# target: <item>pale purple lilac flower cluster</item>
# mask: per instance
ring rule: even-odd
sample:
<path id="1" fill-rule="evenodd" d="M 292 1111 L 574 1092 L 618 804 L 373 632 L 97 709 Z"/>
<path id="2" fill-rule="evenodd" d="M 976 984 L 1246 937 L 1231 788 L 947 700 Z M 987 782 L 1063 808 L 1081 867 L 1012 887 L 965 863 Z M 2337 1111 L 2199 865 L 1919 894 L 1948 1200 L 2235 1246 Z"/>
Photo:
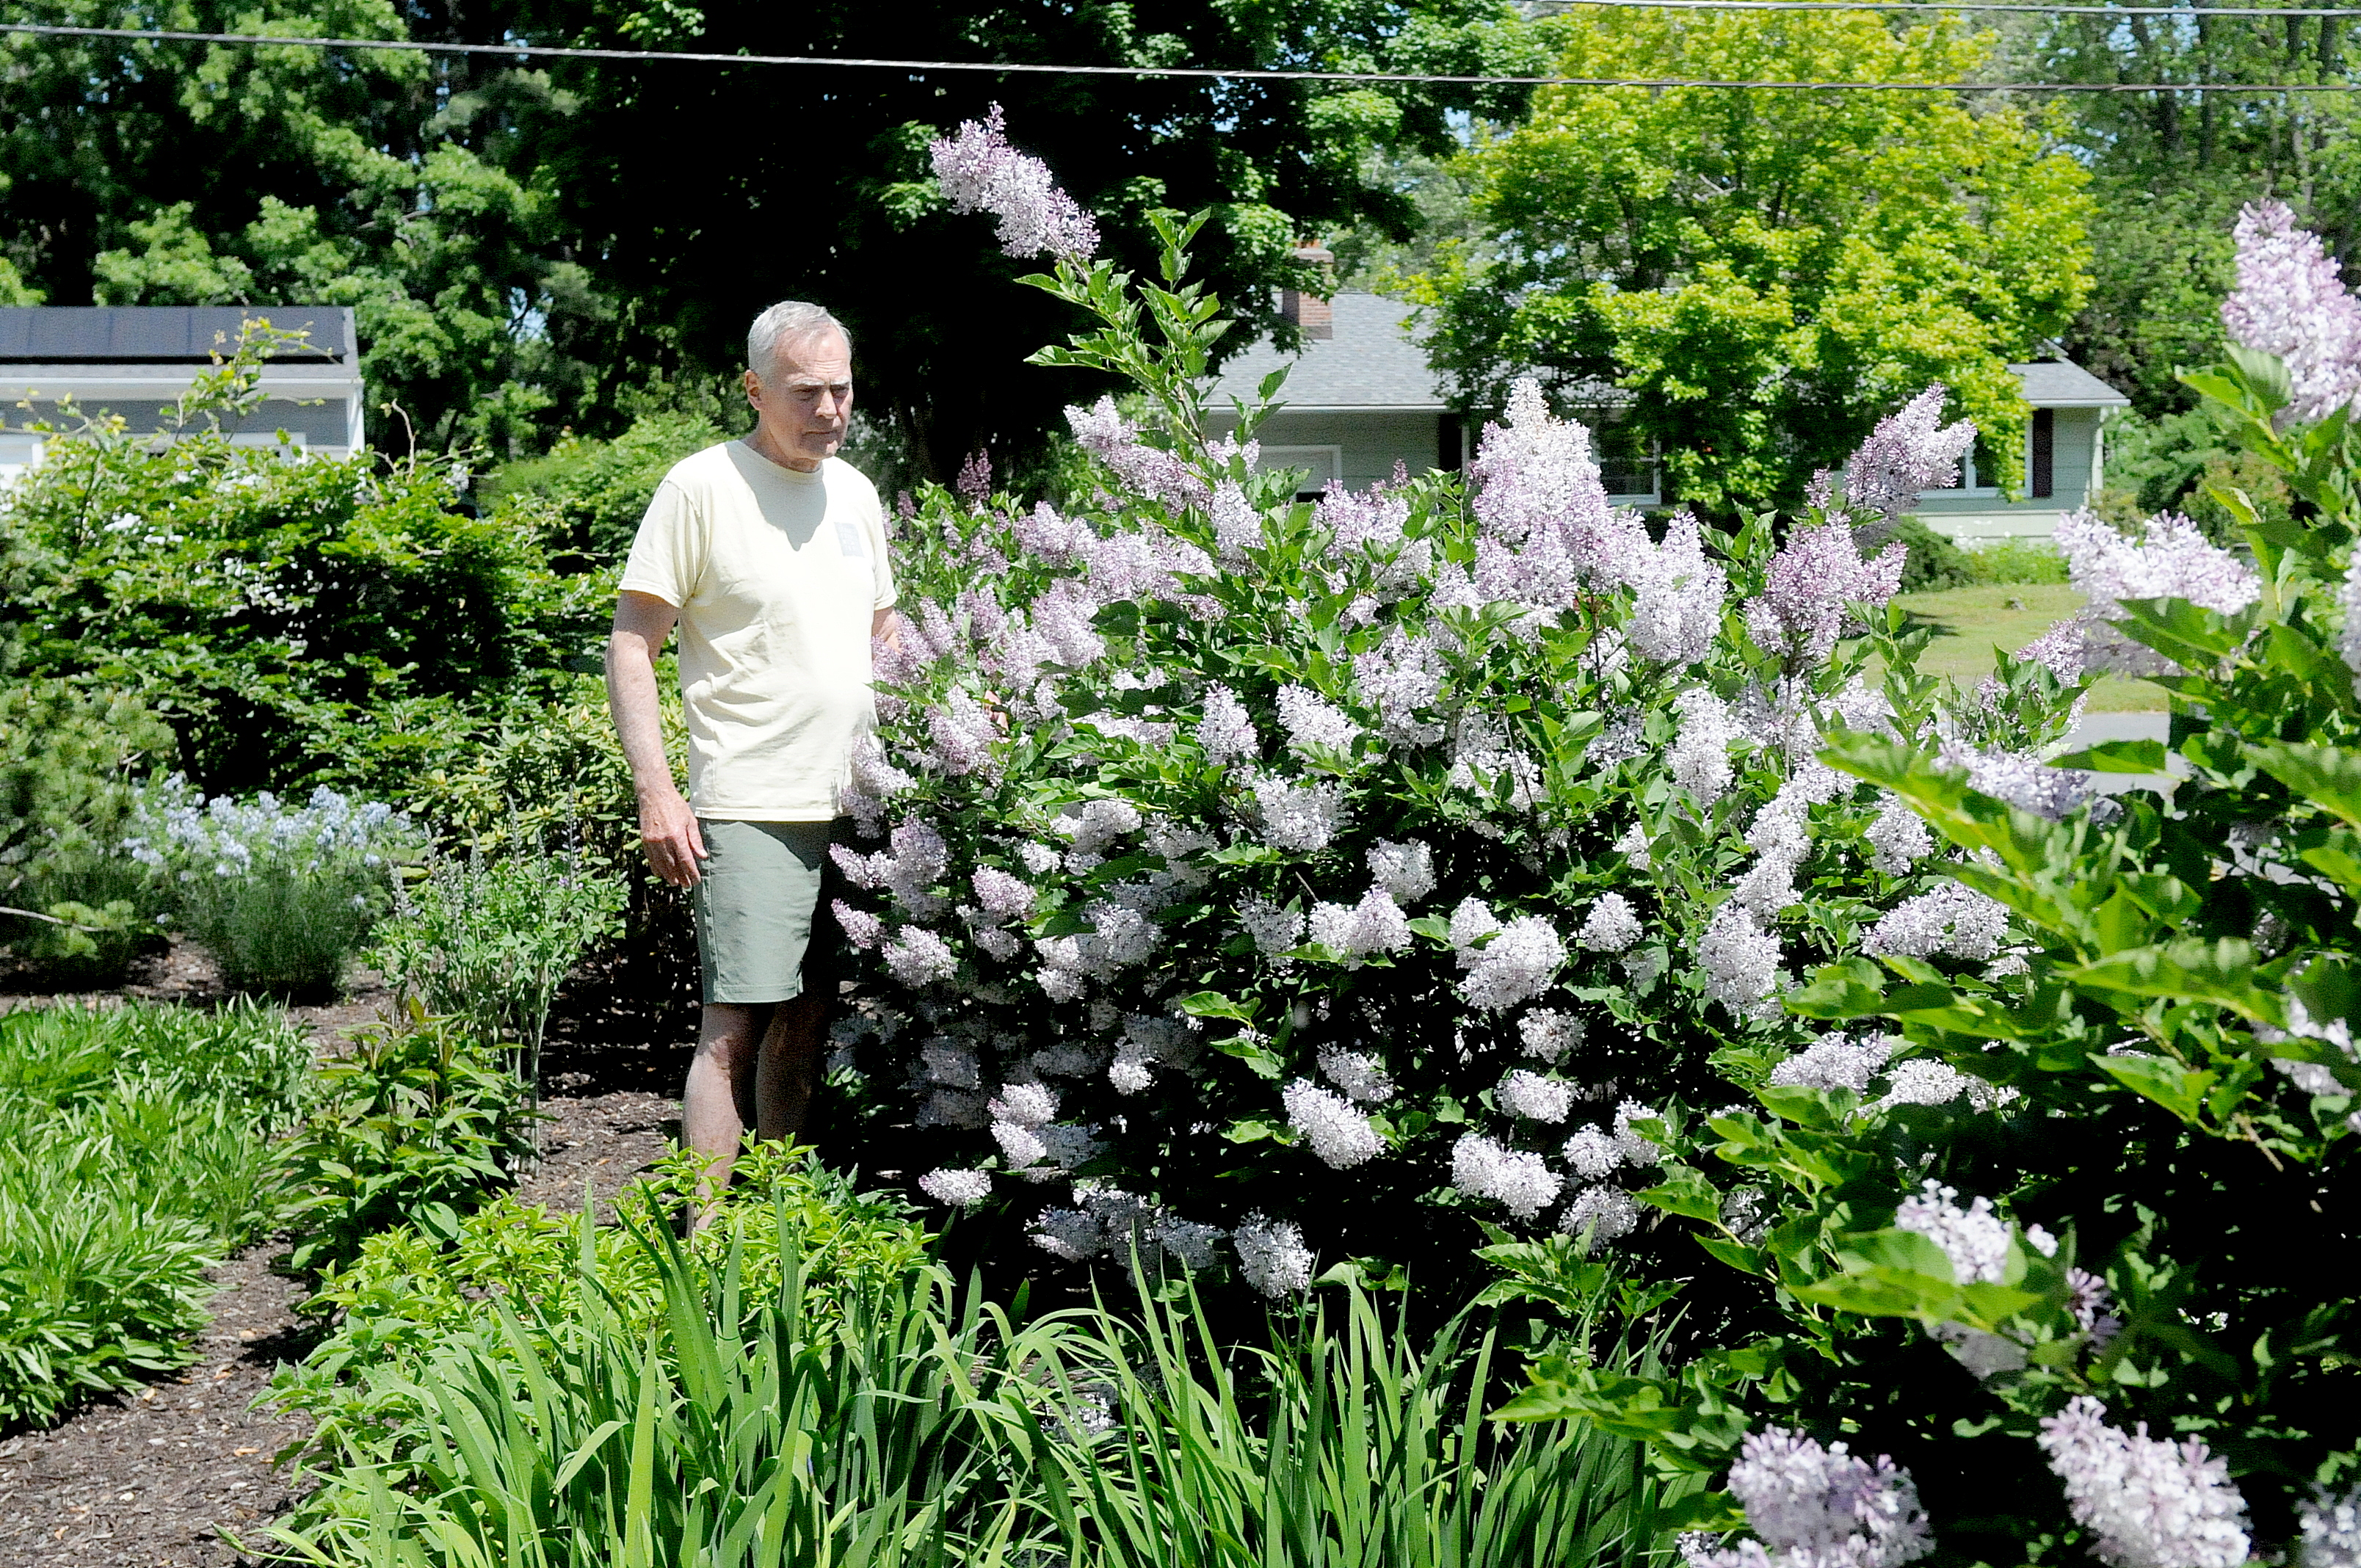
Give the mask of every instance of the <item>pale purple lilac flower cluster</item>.
<path id="1" fill-rule="evenodd" d="M 2277 200 L 2245 206 L 2235 227 L 2237 285 L 2222 305 L 2222 320 L 2230 336 L 2245 347 L 2278 356 L 2286 364 L 2293 395 L 2289 413 L 2299 420 L 2319 419 L 2361 396 L 2361 308 L 2344 286 L 2337 267 L 2316 235 L 2298 227 L 2291 209 Z"/>
<path id="2" fill-rule="evenodd" d="M 2058 1415 L 2042 1420 L 2038 1443 L 2062 1483 L 2072 1516 L 2092 1537 L 2089 1549 L 2107 1568 L 2241 1568 L 2251 1553 L 2245 1503 L 2229 1479 L 2225 1464 L 2194 1436 L 2179 1442 L 2148 1437 L 2145 1422 L 2129 1434 L 2106 1423 L 2107 1406 L 2090 1396 L 2077 1396 Z"/>
<path id="3" fill-rule="evenodd" d="M 1896 1568 L 1930 1553 L 1934 1544 L 1911 1475 L 1883 1454 L 1872 1462 L 1853 1455 L 1843 1442 L 1822 1444 L 1793 1430 L 1774 1429 L 1747 1436 L 1726 1480 L 1727 1488 L 1739 1499 L 1754 1537 L 1715 1551 L 1699 1541 L 1684 1541 L 1684 1553 L 1692 1568 Z"/>
<path id="4" fill-rule="evenodd" d="M 1086 260 L 1097 248 L 1099 237 L 1093 220 L 1060 187 L 1041 160 L 1016 150 L 1005 139 L 1004 110 L 994 104 L 983 122 L 962 122 L 954 137 L 931 141 L 928 151 L 938 183 L 955 213 L 990 212 L 995 216 L 1004 250 L 1013 258 L 1045 254 Z"/>

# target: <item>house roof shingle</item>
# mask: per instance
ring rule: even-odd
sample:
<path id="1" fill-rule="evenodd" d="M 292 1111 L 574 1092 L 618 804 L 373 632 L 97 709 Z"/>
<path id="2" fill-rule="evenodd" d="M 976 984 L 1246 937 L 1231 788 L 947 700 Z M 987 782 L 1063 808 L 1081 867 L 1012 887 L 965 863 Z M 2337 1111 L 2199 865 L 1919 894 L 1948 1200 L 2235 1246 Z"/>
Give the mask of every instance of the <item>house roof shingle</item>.
<path id="1" fill-rule="evenodd" d="M 1251 402 L 1264 376 L 1286 364 L 1293 367 L 1278 397 L 1294 410 L 1389 410 L 1444 411 L 1448 406 L 1437 388 L 1437 378 L 1409 334 L 1412 305 L 1367 292 L 1339 291 L 1333 300 L 1334 334 L 1331 339 L 1307 341 L 1298 356 L 1283 356 L 1265 338 L 1230 359 L 1216 380 L 1211 402 L 1218 410 L 1234 398 Z M 2038 408 L 2103 408 L 2129 406 L 2127 398 L 2081 367 L 2062 359 L 2011 365 L 2022 382 L 2026 401 Z"/>
<path id="2" fill-rule="evenodd" d="M 1252 403 L 1263 376 L 1290 362 L 1294 366 L 1278 397 L 1290 409 L 1442 411 L 1447 406 L 1436 389 L 1436 378 L 1408 332 L 1412 305 L 1373 294 L 1341 291 L 1333 300 L 1334 337 L 1307 342 L 1298 356 L 1282 356 L 1267 338 L 1240 352 L 1225 365 L 1214 386 L 1212 405 L 1221 409 L 1234 397 Z"/>
<path id="3" fill-rule="evenodd" d="M 253 305 L 245 307 L 17 307 L 0 309 L 0 364 L 203 364 L 222 345 L 236 344 L 243 321 L 265 318 L 280 330 L 310 332 L 305 344 L 280 351 L 273 358 L 350 363 L 354 355 L 351 311 L 339 307 Z"/>

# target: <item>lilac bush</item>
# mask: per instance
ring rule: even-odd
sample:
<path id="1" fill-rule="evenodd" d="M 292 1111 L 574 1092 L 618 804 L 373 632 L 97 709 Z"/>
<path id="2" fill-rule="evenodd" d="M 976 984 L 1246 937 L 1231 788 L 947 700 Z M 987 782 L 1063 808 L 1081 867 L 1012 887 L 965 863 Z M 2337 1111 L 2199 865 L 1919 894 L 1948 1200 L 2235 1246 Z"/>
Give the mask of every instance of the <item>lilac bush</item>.
<path id="1" fill-rule="evenodd" d="M 1137 391 L 1070 411 L 1077 441 L 1100 463 L 1096 493 L 1063 510 L 932 490 L 897 539 L 905 637 L 879 653 L 881 729 L 856 757 L 849 806 L 865 838 L 838 859 L 858 893 L 838 914 L 873 966 L 862 1014 L 840 1030 L 841 1061 L 930 1146 L 922 1191 L 946 1203 L 1013 1209 L 1053 1257 L 1223 1266 L 1265 1291 L 1300 1289 L 1319 1262 L 1465 1254 L 1491 1226 L 1633 1245 L 1643 1190 L 1687 1113 L 1728 1095 L 1717 1054 L 1776 1059 L 1803 1035 L 1775 1004 L 1791 978 L 1901 917 L 1959 948 L 1984 946 L 1982 906 L 1897 916 L 1947 883 L 1928 841 L 1896 827 L 1893 801 L 1816 761 L 1824 727 L 1937 729 L 1997 761 L 2031 759 L 2063 732 L 2078 688 L 2029 663 L 1968 695 L 1917 677 L 1894 596 L 1899 547 L 1863 560 L 1851 535 L 1932 475 L 1965 437 L 1925 430 L 1939 390 L 1890 421 L 1806 516 L 1723 530 L 1609 507 L 1587 432 L 1522 383 L 1462 477 L 1432 473 L 1300 503 L 1295 475 L 1260 470 L 1250 408 L 1235 435 L 1209 438 L 1202 388 L 1219 307 L 1184 281 L 1190 225 L 1166 220 L 1162 281 L 1142 286 L 1060 242 L 1038 180 L 1001 206 L 977 167 L 1011 157 L 994 120 L 936 149 L 945 192 L 998 215 L 1012 243 L 1059 253 L 1048 288 L 1099 323 L 1043 360 L 1126 374 Z"/>

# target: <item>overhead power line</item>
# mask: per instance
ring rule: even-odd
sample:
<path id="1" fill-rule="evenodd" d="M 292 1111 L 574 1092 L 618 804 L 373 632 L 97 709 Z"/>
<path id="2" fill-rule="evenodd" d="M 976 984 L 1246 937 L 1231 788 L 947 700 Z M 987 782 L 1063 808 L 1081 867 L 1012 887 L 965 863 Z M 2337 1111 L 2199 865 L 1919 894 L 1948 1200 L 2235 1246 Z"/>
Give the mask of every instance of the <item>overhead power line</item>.
<path id="1" fill-rule="evenodd" d="M 1448 85 L 1554 85 L 1662 89 L 1685 88 L 1948 93 L 2361 93 L 2361 82 L 1950 82 L 1692 78 L 1604 78 L 1134 65 L 1086 65 L 626 49 L 547 45 L 468 43 L 117 28 L 5 22 L 0 34 L 122 39 L 131 41 L 345 49 L 521 59 L 572 59 L 637 63 L 895 70 L 914 73 L 948 72 L 1241 81 L 1290 81 Z M 1958 5 L 1905 4 L 1894 0 L 1574 0 L 1578 4 L 1650 8 L 1916 11 L 2003 10 L 2066 14 L 2309 16 L 2361 16 L 2361 8 L 2285 10 L 2257 8 L 2193 10 L 2188 7 L 2049 6 L 1987 3 Z"/>

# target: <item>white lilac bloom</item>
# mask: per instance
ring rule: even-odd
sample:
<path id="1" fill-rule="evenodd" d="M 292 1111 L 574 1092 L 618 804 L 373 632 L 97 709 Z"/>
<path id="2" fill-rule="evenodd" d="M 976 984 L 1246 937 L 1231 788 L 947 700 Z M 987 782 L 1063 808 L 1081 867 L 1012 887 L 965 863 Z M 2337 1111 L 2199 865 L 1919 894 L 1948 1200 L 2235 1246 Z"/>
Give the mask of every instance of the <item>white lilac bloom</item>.
<path id="1" fill-rule="evenodd" d="M 1356 906 L 1322 902 L 1314 907 L 1309 921 L 1312 939 L 1356 961 L 1372 954 L 1397 951 L 1411 945 L 1411 935 L 1406 916 L 1384 886 L 1371 887 Z"/>
<path id="2" fill-rule="evenodd" d="M 1245 565 L 1247 550 L 1262 543 L 1262 520 L 1235 482 L 1224 480 L 1214 488 L 1211 510 L 1216 555 L 1224 566 L 1235 569 Z"/>
<path id="3" fill-rule="evenodd" d="M 2122 1320 L 2113 1311 L 2114 1300 L 2111 1290 L 2103 1279 L 2077 1266 L 2069 1269 L 2066 1279 L 2070 1293 L 2068 1305 L 2081 1330 L 2090 1338 L 2093 1351 L 2103 1351 L 2122 1329 Z M 2355 1559 L 2351 1568 L 2361 1568 L 2361 1558 Z"/>
<path id="4" fill-rule="evenodd" d="M 1058 186 L 1045 163 L 1016 150 L 1005 140 L 1004 110 L 995 103 L 983 122 L 964 121 L 953 137 L 929 142 L 930 161 L 943 195 L 956 213 L 991 212 L 995 217 L 1003 249 L 1008 256 L 1023 258 L 1046 253 L 1080 261 L 1093 256 L 1100 239 L 1092 217 Z"/>
<path id="5" fill-rule="evenodd" d="M 1057 1092 L 1048 1085 L 1037 1082 L 1016 1082 L 1004 1085 L 988 1105 L 995 1120 L 1028 1128 L 1038 1128 L 1056 1120 L 1060 1103 Z"/>
<path id="6" fill-rule="evenodd" d="M 1661 1112 L 1640 1102 L 1625 1100 L 1618 1107 L 1615 1116 L 1614 1143 L 1623 1161 L 1636 1168 L 1646 1168 L 1661 1164 L 1666 1154 L 1662 1146 L 1634 1130 L 1632 1124 L 1637 1121 L 1662 1120 Z"/>
<path id="7" fill-rule="evenodd" d="M 1538 1009 L 1525 1014 L 1518 1023 L 1522 1054 L 1554 1064 L 1583 1043 L 1587 1031 L 1581 1018 L 1554 1010 Z"/>
<path id="8" fill-rule="evenodd" d="M 1856 510 L 1878 512 L 1890 521 L 1915 509 L 1923 489 L 1957 484 L 1962 460 L 1978 433 L 1967 420 L 1942 426 L 1940 417 L 1948 389 L 1938 384 L 1931 386 L 1894 414 L 1883 420 L 1847 463 L 1843 482 L 1847 500 Z"/>
<path id="9" fill-rule="evenodd" d="M 1645 871 L 1651 868 L 1652 863 L 1648 836 L 1643 824 L 1635 822 L 1609 846 L 1611 850 L 1624 855 L 1628 864 L 1635 870 Z"/>
<path id="10" fill-rule="evenodd" d="M 1433 893 L 1436 881 L 1432 849 L 1425 841 L 1415 839 L 1400 842 L 1381 839 L 1367 852 L 1366 861 L 1371 874 L 1398 905 L 1407 909 Z"/>
<path id="11" fill-rule="evenodd" d="M 2222 305 L 2222 318 L 2230 336 L 2243 346 L 2279 356 L 2288 367 L 2293 398 L 2290 412 L 2297 419 L 2315 419 L 2353 401 L 2361 389 L 2361 309 L 2344 287 L 2337 262 L 2326 254 L 2320 237 L 2297 226 L 2294 215 L 2283 203 L 2266 201 L 2244 207 L 2235 226 L 2237 285 Z"/>
<path id="12" fill-rule="evenodd" d="M 1330 1047 L 1320 1049 L 1316 1056 L 1321 1072 L 1351 1101 L 1364 1104 L 1380 1104 L 1391 1099 L 1397 1090 L 1380 1059 L 1373 1054 Z"/>
<path id="13" fill-rule="evenodd" d="M 1091 528 L 1082 520 L 1061 516 L 1046 500 L 1038 503 L 1031 514 L 1016 514 L 1012 524 L 1020 550 L 1052 567 L 1071 566 L 1082 559 L 1084 543 L 1093 536 Z M 1085 422 L 1095 418 L 1095 413 L 1083 415 Z M 1082 411 L 1070 411 L 1071 417 Z"/>
<path id="14" fill-rule="evenodd" d="M 1947 738 L 1938 747 L 1938 761 L 1946 767 L 1963 770 L 1972 789 L 2027 811 L 2057 821 L 2083 803 L 2092 793 L 2088 775 L 2074 770 L 2049 767 L 2041 758 L 2029 754 L 1982 751 Z"/>
<path id="15" fill-rule="evenodd" d="M 2055 533 L 2059 547 L 2067 558 L 2071 586 L 2096 601 L 2177 598 L 2224 614 L 2236 613 L 2259 597 L 2262 583 L 2254 571 L 2229 553 L 2211 544 L 2187 518 L 2167 512 L 2150 519 L 2138 543 L 2085 510 L 2060 518 Z"/>
<path id="16" fill-rule="evenodd" d="M 1550 415 L 1537 380 L 1523 377 L 1511 389 L 1505 425 L 1487 423 L 1470 472 L 1477 486 L 1473 506 L 1485 536 L 1479 543 L 1479 577 L 1490 576 L 1511 596 L 1535 606 L 1565 602 L 1576 579 L 1607 585 L 1637 580 L 1653 545 L 1636 513 L 1609 508 L 1587 428 Z"/>
<path id="17" fill-rule="evenodd" d="M 1011 1170 L 1016 1171 L 1041 1165 L 1049 1159 L 1049 1152 L 1046 1141 L 1039 1136 L 1037 1129 L 1005 1120 L 993 1120 L 990 1124 L 991 1132 Z"/>
<path id="18" fill-rule="evenodd" d="M 1189 1221 L 1159 1212 L 1148 1226 L 1148 1238 L 1191 1271 L 1206 1269 L 1215 1263 L 1218 1245 L 1228 1234 L 1218 1227 Z"/>
<path id="19" fill-rule="evenodd" d="M 1564 1123 L 1572 1109 L 1573 1087 L 1561 1080 L 1548 1079 L 1527 1069 L 1516 1069 L 1504 1075 L 1496 1091 L 1496 1098 L 1503 1109 L 1522 1119 L 1548 1124 Z"/>
<path id="20" fill-rule="evenodd" d="M 1118 839 L 1140 829 L 1144 820 L 1137 807 L 1123 800 L 1104 797 L 1087 800 L 1055 824 L 1059 831 L 1071 837 L 1074 849 L 1089 852 L 1101 852 Z"/>
<path id="21" fill-rule="evenodd" d="M 884 948 L 882 956 L 894 978 L 907 988 L 917 989 L 950 979 L 957 970 L 957 959 L 941 937 L 921 927 L 904 927 L 894 940 Z"/>
<path id="22" fill-rule="evenodd" d="M 2108 1568 L 2241 1568 L 2251 1553 L 2244 1501 L 2228 1476 L 2226 1464 L 2194 1436 L 2180 1442 L 2148 1437 L 2145 1422 L 2131 1435 L 2106 1424 L 2106 1406 L 2090 1396 L 2077 1396 L 2059 1415 L 2042 1420 L 2038 1442 L 2061 1482 L 2074 1519 L 2094 1537 L 2091 1550 Z"/>
<path id="23" fill-rule="evenodd" d="M 1448 941 L 1456 953 L 1463 967 L 1472 962 L 1476 943 L 1483 938 L 1496 934 L 1501 929 L 1501 923 L 1487 905 L 1471 896 L 1464 899 L 1454 910 L 1449 920 Z"/>
<path id="24" fill-rule="evenodd" d="M 1260 754 L 1260 740 L 1244 706 L 1228 685 L 1215 684 L 1207 689 L 1204 699 L 1204 716 L 1197 727 L 1197 739 L 1208 760 L 1216 763 L 1256 760 Z"/>
<path id="25" fill-rule="evenodd" d="M 1025 841 L 1016 847 L 1017 855 L 1028 871 L 1037 875 L 1047 874 L 1058 869 L 1061 862 L 1061 852 L 1052 846 L 1037 841 Z"/>
<path id="26" fill-rule="evenodd" d="M 1057 581 L 1031 605 L 1032 625 L 1047 641 L 1058 663 L 1074 671 L 1085 668 L 1104 655 L 1104 641 L 1095 629 L 1095 618 L 1103 606 L 1082 581 L 1068 576 Z"/>
<path id="27" fill-rule="evenodd" d="M 1594 1245 L 1610 1243 L 1632 1233 L 1640 1222 L 1640 1208 L 1630 1194 L 1612 1185 L 1599 1184 L 1583 1188 L 1568 1204 L 1556 1227 L 1560 1233 L 1580 1239 L 1587 1234 Z"/>
<path id="28" fill-rule="evenodd" d="M 2361 1568 L 2361 1488 L 2350 1488 L 2339 1495 L 2322 1489 L 2298 1507 L 2298 1541 L 2292 1557 L 2300 1568 Z"/>
<path id="29" fill-rule="evenodd" d="M 1231 1234 L 1231 1244 L 1239 1259 L 1241 1273 L 1250 1286 L 1268 1298 L 1277 1299 L 1303 1292 L 1310 1287 L 1313 1259 L 1296 1223 L 1257 1212 L 1249 1215 Z"/>
<path id="30" fill-rule="evenodd" d="M 1043 1211 L 1036 1219 L 1031 1234 L 1035 1244 L 1057 1257 L 1071 1262 L 1085 1261 L 1101 1254 L 1106 1247 L 1105 1228 L 1098 1217 L 1082 1210 L 1050 1208 Z"/>
<path id="31" fill-rule="evenodd" d="M 1482 949 L 1461 955 L 1467 971 L 1460 982 L 1460 992 L 1469 1004 L 1486 1012 L 1499 1012 L 1537 996 L 1547 989 L 1566 959 L 1566 948 L 1553 927 L 1539 916 L 1521 916 L 1510 920 Z"/>
<path id="32" fill-rule="evenodd" d="M 1852 1455 L 1842 1442 L 1823 1445 L 1794 1430 L 1773 1429 L 1747 1436 L 1725 1484 L 1743 1507 L 1749 1525 L 1760 1540 L 1699 1557 L 1715 1568 L 1898 1568 L 1932 1552 L 1933 1544 L 1911 1475 L 1883 1454 L 1872 1462 Z"/>
<path id="33" fill-rule="evenodd" d="M 1706 558 L 1699 522 L 1692 512 L 1685 511 L 1672 521 L 1662 543 L 1637 556 L 1637 576 L 1628 580 L 1635 591 L 1631 613 L 1623 631 L 1626 644 L 1643 657 L 1663 663 L 1685 666 L 1707 656 L 1719 630 L 1728 578 L 1722 567 Z"/>
<path id="34" fill-rule="evenodd" d="M 972 1091 L 981 1088 L 981 1063 L 974 1050 L 946 1038 L 939 1038 L 927 1042 L 921 1048 L 921 1060 L 927 1080 L 934 1084 L 955 1089 Z"/>
<path id="35" fill-rule="evenodd" d="M 1642 932 L 1641 922 L 1628 899 L 1619 893 L 1609 892 L 1595 901 L 1576 936 L 1577 945 L 1587 950 L 1613 953 L 1623 952 L 1636 942 Z"/>
<path id="36" fill-rule="evenodd" d="M 1310 688 L 1292 683 L 1280 687 L 1277 700 L 1279 719 L 1289 737 L 1289 746 L 1299 751 L 1315 748 L 1347 752 L 1363 732 L 1360 726 Z"/>
<path id="37" fill-rule="evenodd" d="M 1920 1194 L 1905 1200 L 1897 1210 L 1894 1227 L 1927 1236 L 1947 1255 L 1957 1283 L 2000 1283 L 2004 1277 L 2011 1234 L 2010 1226 L 1994 1212 L 1989 1198 L 1976 1197 L 1965 1209 L 1957 1205 L 1958 1190 L 1929 1179 L 1924 1181 Z"/>
<path id="38" fill-rule="evenodd" d="M 992 1190 L 992 1178 L 985 1171 L 938 1168 L 922 1177 L 918 1184 L 922 1191 L 937 1201 L 954 1208 L 972 1208 L 988 1198 Z"/>
<path id="39" fill-rule="evenodd" d="M 1915 896 L 1881 917 L 1861 940 L 1861 951 L 1872 956 L 1892 955 L 1922 958 L 1943 955 L 1982 962 L 1996 955 L 2006 928 L 2008 911 L 1997 901 L 1956 883 L 1946 883 L 1925 894 Z"/>
<path id="40" fill-rule="evenodd" d="M 1777 938 L 1763 927 L 1751 908 L 1733 898 L 1719 906 L 1696 946 L 1696 955 L 1705 972 L 1707 995 L 1741 1017 L 1758 1017 L 1781 981 L 1780 949 Z"/>
<path id="41" fill-rule="evenodd" d="M 1587 1125 L 1577 1130 L 1565 1144 L 1562 1153 L 1577 1175 L 1593 1180 L 1609 1175 L 1623 1163 L 1622 1152 L 1613 1135 L 1600 1125 Z"/>
<path id="42" fill-rule="evenodd" d="M 1252 938 L 1259 953 L 1274 959 L 1303 944 L 1307 922 L 1304 915 L 1257 895 L 1249 895 L 1240 901 L 1236 911 L 1241 928 Z"/>
<path id="43" fill-rule="evenodd" d="M 1549 1170 L 1540 1155 L 1509 1149 L 1486 1136 L 1473 1133 L 1463 1135 L 1453 1147 L 1453 1183 L 1464 1195 L 1499 1201 L 1519 1218 L 1530 1220 L 1558 1198 L 1563 1179 Z"/>
<path id="44" fill-rule="evenodd" d="M 1312 852 L 1325 848 L 1342 826 L 1345 815 L 1342 787 L 1335 784 L 1296 785 L 1276 777 L 1257 777 L 1251 787 L 1263 820 L 1263 838 L 1271 848 L 1296 852 Z"/>
<path id="45" fill-rule="evenodd" d="M 1334 1169 L 1349 1169 L 1383 1152 L 1384 1145 L 1367 1119 L 1342 1097 L 1299 1078 L 1281 1093 L 1290 1125 L 1302 1134 L 1321 1160 Z"/>
<path id="46" fill-rule="evenodd" d="M 1897 592 L 1907 549 L 1897 540 L 1872 560 L 1862 561 L 1850 526 L 1833 519 L 1796 527 L 1775 554 L 1767 572 L 1763 594 L 1744 605 L 1749 630 L 1766 651 L 1814 664 L 1825 663 L 1845 629 L 1847 606 L 1859 601 L 1882 606 Z"/>
<path id="47" fill-rule="evenodd" d="M 1864 834 L 1872 851 L 1868 858 L 1872 868 L 1884 874 L 1896 876 L 1907 874 L 1916 861 L 1933 852 L 1933 839 L 1926 822 L 1900 798 L 1888 792 L 1882 792 L 1880 809 Z"/>
<path id="48" fill-rule="evenodd" d="M 1378 711 L 1380 733 L 1390 742 L 1427 747 L 1441 741 L 1448 732 L 1443 724 L 1417 718 L 1417 713 L 1433 707 L 1440 700 L 1445 670 L 1439 652 L 1426 634 L 1407 635 L 1398 626 L 1375 648 L 1354 655 L 1354 677 L 1366 701 Z"/>
<path id="49" fill-rule="evenodd" d="M 1926 1058 L 1913 1058 L 1894 1066 L 1888 1074 L 1888 1092 L 1876 1102 L 1876 1109 L 1889 1109 L 1897 1105 L 1943 1105 L 1966 1096 L 1974 1111 L 1982 1112 L 2017 1098 L 2015 1091 L 1998 1089 L 1982 1080 L 1959 1071 L 1946 1063 Z"/>
<path id="50" fill-rule="evenodd" d="M 1676 735 L 1666 754 L 1666 764 L 1675 782 L 1689 791 L 1700 807 L 1709 807 L 1728 791 L 1733 774 L 1728 751 L 1735 733 L 1728 706 L 1719 696 L 1705 687 L 1693 687 L 1681 693 L 1675 705 L 1679 719 Z"/>
<path id="51" fill-rule="evenodd" d="M 1884 1068 L 1895 1043 L 1892 1036 L 1866 1036 L 1854 1040 L 1840 1033 L 1819 1038 L 1773 1069 L 1767 1081 L 1773 1086 L 1797 1086 L 1829 1091 L 1845 1090 L 1861 1093 Z"/>

